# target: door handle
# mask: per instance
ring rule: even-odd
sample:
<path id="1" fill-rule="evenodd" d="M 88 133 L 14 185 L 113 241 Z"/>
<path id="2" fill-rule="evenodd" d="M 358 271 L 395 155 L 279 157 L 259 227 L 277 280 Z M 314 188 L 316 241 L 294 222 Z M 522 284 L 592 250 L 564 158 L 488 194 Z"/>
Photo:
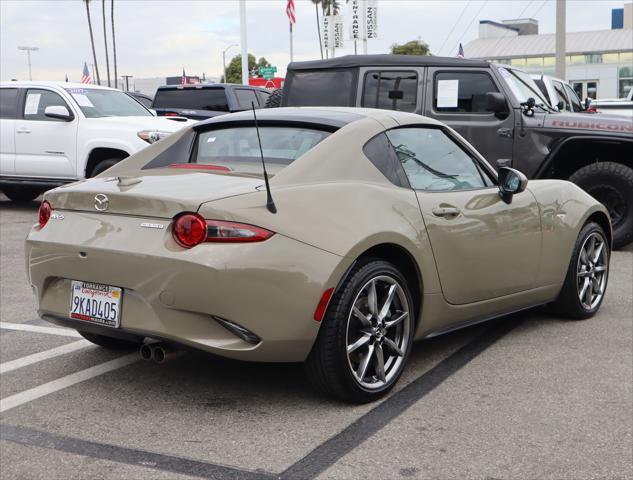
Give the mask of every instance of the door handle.
<path id="1" fill-rule="evenodd" d="M 512 138 L 513 134 L 513 130 L 510 128 L 499 128 L 497 131 L 498 136 L 506 138 Z"/>
<path id="2" fill-rule="evenodd" d="M 438 217 L 453 217 L 458 215 L 462 212 L 459 208 L 453 207 L 436 207 L 432 209 L 433 216 L 434 215 Z"/>
<path id="3" fill-rule="evenodd" d="M 22 133 L 26 134 L 31 133 L 31 130 L 30 130 L 26 128 L 21 128 L 17 130 L 16 129 L 16 133 Z"/>

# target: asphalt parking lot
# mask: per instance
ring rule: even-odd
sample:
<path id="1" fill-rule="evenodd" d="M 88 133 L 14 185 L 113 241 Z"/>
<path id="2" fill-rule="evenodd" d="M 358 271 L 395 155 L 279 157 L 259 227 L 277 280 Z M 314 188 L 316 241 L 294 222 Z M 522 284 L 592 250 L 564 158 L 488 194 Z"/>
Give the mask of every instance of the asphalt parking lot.
<path id="1" fill-rule="evenodd" d="M 190 352 L 164 365 L 141 361 L 136 352 L 107 352 L 39 319 L 25 272 L 22 241 L 36 218 L 38 203 L 12 204 L 0 195 L 0 478 L 39 479 L 107 478 L 112 479 L 249 478 L 424 479 L 547 479 L 633 478 L 633 247 L 613 254 L 608 292 L 599 315 L 585 322 L 554 319 L 544 307 L 415 344 L 410 363 L 394 392 L 381 403 L 352 407 L 322 398 L 310 390 L 300 365 L 247 364 Z"/>

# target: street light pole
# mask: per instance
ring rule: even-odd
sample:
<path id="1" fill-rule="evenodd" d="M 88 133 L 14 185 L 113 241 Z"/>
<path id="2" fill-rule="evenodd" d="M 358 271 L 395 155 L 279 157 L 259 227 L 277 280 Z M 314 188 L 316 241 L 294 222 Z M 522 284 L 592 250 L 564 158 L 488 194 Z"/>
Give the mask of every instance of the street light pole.
<path id="1" fill-rule="evenodd" d="M 247 33 L 246 16 L 246 5 L 245 0 L 240 0 L 239 4 L 240 10 L 240 16 L 241 52 L 242 80 L 242 84 L 248 85 L 249 76 L 248 59 Z"/>
<path id="2" fill-rule="evenodd" d="M 18 50 L 26 51 L 27 53 L 27 57 L 29 73 L 29 80 L 32 80 L 31 58 L 31 51 L 37 51 L 40 49 L 37 47 L 21 46 L 17 46 Z"/>
<path id="3" fill-rule="evenodd" d="M 222 57 L 223 55 L 223 75 L 224 73 L 223 79 L 223 83 L 228 83 L 227 80 L 226 62 L 225 58 L 226 54 L 226 52 L 231 48 L 239 46 L 236 44 L 232 44 L 226 48 L 223 52 Z"/>

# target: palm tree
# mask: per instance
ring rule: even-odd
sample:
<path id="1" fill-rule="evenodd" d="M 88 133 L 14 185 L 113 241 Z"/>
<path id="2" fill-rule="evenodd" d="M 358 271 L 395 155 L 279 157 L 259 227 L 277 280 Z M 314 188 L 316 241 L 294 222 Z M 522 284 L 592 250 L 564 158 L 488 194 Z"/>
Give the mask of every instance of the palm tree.
<path id="1" fill-rule="evenodd" d="M 114 12 L 114 0 L 111 0 L 111 20 L 112 36 L 113 52 L 114 74 L 114 80 L 115 88 L 119 88 L 118 87 L 117 59 L 116 54 L 115 33 Z"/>
<path id="2" fill-rule="evenodd" d="M 109 88 L 111 85 L 110 69 L 109 62 L 108 51 L 107 40 L 106 21 L 105 4 L 105 0 L 102 0 L 102 10 L 103 26 L 104 40 L 105 52 L 107 72 L 108 86 Z"/>
<path id="3" fill-rule="evenodd" d="M 84 0 L 86 8 L 87 17 L 90 35 L 91 44 L 94 64 L 96 75 L 97 84 L 101 85 L 100 84 L 100 79 L 97 61 L 93 33 L 89 8 L 89 4 L 90 0 Z"/>

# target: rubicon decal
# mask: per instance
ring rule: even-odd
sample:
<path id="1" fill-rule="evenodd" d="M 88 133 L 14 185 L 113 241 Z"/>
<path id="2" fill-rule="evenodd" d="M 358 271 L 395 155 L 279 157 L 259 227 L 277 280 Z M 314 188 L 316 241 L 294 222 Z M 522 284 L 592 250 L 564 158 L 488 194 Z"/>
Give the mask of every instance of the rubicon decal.
<path id="1" fill-rule="evenodd" d="M 633 132 L 633 124 L 621 124 L 602 122 L 575 121 L 557 120 L 553 120 L 550 124 L 554 127 L 564 128 L 585 129 L 599 130 L 615 132 Z"/>

